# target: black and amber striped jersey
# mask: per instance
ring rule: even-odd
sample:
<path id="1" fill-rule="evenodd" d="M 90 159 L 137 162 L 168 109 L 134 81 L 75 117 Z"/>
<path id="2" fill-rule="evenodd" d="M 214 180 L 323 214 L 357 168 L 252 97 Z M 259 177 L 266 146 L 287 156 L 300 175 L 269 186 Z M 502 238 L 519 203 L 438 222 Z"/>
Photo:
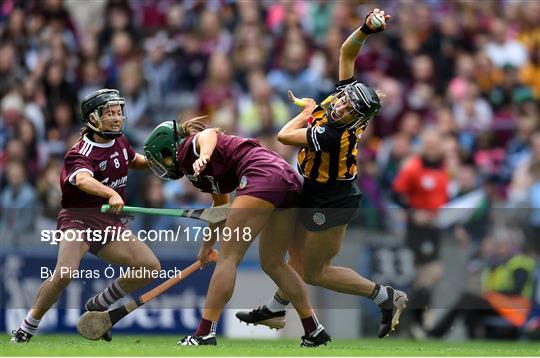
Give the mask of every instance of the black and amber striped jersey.
<path id="1" fill-rule="evenodd" d="M 353 78 L 347 80 L 341 81 L 336 85 L 336 91 L 315 108 L 311 115 L 310 124 L 307 129 L 307 147 L 302 147 L 297 156 L 299 172 L 303 175 L 305 179 L 312 182 L 325 183 L 331 183 L 337 181 L 355 180 L 357 172 L 356 160 L 357 152 L 357 141 L 360 137 L 365 129 L 367 123 L 360 127 L 352 129 L 345 127 L 339 129 L 328 122 L 327 113 L 325 103 L 328 103 L 335 94 L 340 91 L 347 85 L 356 82 Z"/>

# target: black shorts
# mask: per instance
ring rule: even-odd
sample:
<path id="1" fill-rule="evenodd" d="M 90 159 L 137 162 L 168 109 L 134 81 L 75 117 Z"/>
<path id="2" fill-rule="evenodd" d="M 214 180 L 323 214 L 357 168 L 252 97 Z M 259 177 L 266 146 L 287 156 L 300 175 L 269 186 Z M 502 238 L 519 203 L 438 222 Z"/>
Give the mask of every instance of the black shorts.
<path id="1" fill-rule="evenodd" d="M 421 265 L 428 264 L 439 260 L 440 243 L 441 235 L 441 231 L 439 228 L 430 226 L 419 226 L 413 223 L 410 217 L 407 222 L 406 241 L 409 248 L 413 251 L 414 255 L 415 265 Z"/>
<path id="2" fill-rule="evenodd" d="M 360 204 L 361 192 L 353 179 L 352 181 L 340 181 L 330 184 L 324 184 L 305 182 L 302 189 L 301 198 L 300 220 L 308 231 L 323 231 L 330 228 L 347 224 L 351 221 L 357 210 Z"/>

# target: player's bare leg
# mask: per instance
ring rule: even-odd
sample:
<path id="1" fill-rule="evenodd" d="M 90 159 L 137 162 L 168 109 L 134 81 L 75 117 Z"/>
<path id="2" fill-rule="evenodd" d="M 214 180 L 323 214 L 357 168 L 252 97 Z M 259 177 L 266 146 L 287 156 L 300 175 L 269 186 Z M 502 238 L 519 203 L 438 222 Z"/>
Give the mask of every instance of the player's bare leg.
<path id="1" fill-rule="evenodd" d="M 303 263 L 303 278 L 307 283 L 329 289 L 338 292 L 362 296 L 370 298 L 381 308 L 382 318 L 379 330 L 379 338 L 384 337 L 394 330 L 399 322 L 400 315 L 405 308 L 408 301 L 407 295 L 401 291 L 377 284 L 365 278 L 355 271 L 347 267 L 333 266 L 331 262 L 340 251 L 342 242 L 347 226 L 343 225 L 320 232 L 307 232 L 301 260 L 295 254 L 291 259 L 296 263 L 300 261 Z M 249 312 L 237 312 L 237 317 L 244 322 L 262 324 L 272 318 L 284 317 L 286 308 L 288 304 L 288 296 L 280 289 L 274 297 L 266 306 Z"/>
<path id="2" fill-rule="evenodd" d="M 108 242 L 99 252 L 97 256 L 109 263 L 118 265 L 135 270 L 143 270 L 149 273 L 160 270 L 160 264 L 157 258 L 147 245 L 137 239 L 133 235 L 129 237 L 129 241 L 114 241 Z M 88 300 L 85 306 L 88 310 L 103 311 L 122 297 L 152 282 L 153 278 L 148 274 L 140 277 L 120 277 L 116 279 L 101 293 Z"/>
<path id="3" fill-rule="evenodd" d="M 133 235 L 129 237 L 129 241 L 113 241 L 109 242 L 99 251 L 98 256 L 107 262 L 130 268 L 134 270 L 142 270 L 149 273 L 160 270 L 160 264 L 157 258 L 147 245 L 140 241 Z M 142 275 L 142 277 L 120 277 L 116 279 L 108 286 L 103 291 L 87 300 L 85 304 L 85 309 L 89 311 L 104 311 L 117 301 L 126 295 L 152 282 L 153 278 L 149 275 Z M 106 341 L 112 340 L 112 331 L 108 331 L 103 337 Z"/>
<path id="4" fill-rule="evenodd" d="M 279 288 L 270 301 L 266 304 L 252 311 L 246 312 L 239 312 L 236 314 L 239 319 L 249 324 L 262 324 L 274 329 L 279 329 L 284 328 L 286 321 L 286 310 L 290 302 L 286 298 L 285 293 Z M 304 273 L 303 266 L 303 251 L 305 243 L 306 230 L 302 224 L 297 221 L 295 226 L 296 230 L 295 236 L 289 244 L 288 251 L 288 259 L 287 264 L 290 266 L 303 278 Z"/>
<path id="5" fill-rule="evenodd" d="M 138 240 L 135 236 L 131 235 L 128 241 L 114 241 L 110 242 L 101 249 L 97 256 L 110 263 L 130 268 L 144 270 L 143 272 L 152 272 L 159 271 L 161 268 L 159 260 L 152 251 L 145 243 Z M 143 277 L 119 277 L 118 283 L 122 290 L 128 294 L 152 282 L 153 278 L 149 275 L 143 275 Z"/>
<path id="6" fill-rule="evenodd" d="M 77 271 L 79 267 L 81 259 L 85 255 L 89 248 L 85 242 L 81 241 L 71 241 L 63 240 L 59 242 L 59 248 L 57 260 L 54 273 L 52 277 L 44 281 L 37 293 L 31 308 L 18 331 L 14 332 L 11 342 L 17 343 L 20 342 L 28 342 L 29 340 L 36 331 L 41 320 L 45 314 L 54 304 L 71 281 L 71 273 Z M 78 237 L 78 232 L 74 232 L 72 237 Z"/>
<path id="7" fill-rule="evenodd" d="M 216 326 L 225 305 L 230 299 L 234 291 L 238 266 L 242 260 L 246 251 L 268 221 L 274 208 L 270 203 L 250 196 L 239 196 L 232 202 L 230 212 L 225 224 L 233 233 L 235 228 L 240 228 L 240 232 L 246 228 L 250 228 L 251 240 L 244 241 L 233 238 L 228 241 L 222 241 L 220 247 L 220 254 L 209 285 L 201 320 L 194 336 L 188 336 L 178 343 L 182 345 L 206 344 L 215 345 L 215 332 Z"/>
<path id="8" fill-rule="evenodd" d="M 306 334 L 302 338 L 302 346 L 318 346 L 326 343 L 331 340 L 324 328 L 318 321 L 309 300 L 306 288 L 300 275 L 290 266 L 284 261 L 284 257 L 295 238 L 295 231 L 289 230 L 296 225 L 296 209 L 274 211 L 269 224 L 262 230 L 259 252 L 262 268 L 277 285 L 284 294 L 292 303 L 299 315 Z"/>
<path id="9" fill-rule="evenodd" d="M 280 223 L 271 221 L 274 210 L 274 206 L 270 202 L 246 195 L 238 197 L 232 202 L 230 214 L 225 225 L 233 232 L 235 228 L 250 228 L 251 239 L 248 243 L 243 240 L 222 241 L 219 258 L 210 283 L 202 319 L 194 336 L 188 336 L 178 343 L 184 345 L 215 344 L 215 328 L 224 307 L 233 294 L 237 268 L 249 246 L 266 225 L 273 226 Z M 318 323 L 312 312 L 301 278 L 289 267 L 285 263 L 283 259 L 288 245 L 288 238 L 283 245 L 277 244 L 267 248 L 267 252 L 278 251 L 281 262 L 275 270 L 267 267 L 270 262 L 276 264 L 277 260 L 272 255 L 264 256 L 264 267 L 272 273 L 271 277 L 285 286 L 285 290 L 293 297 L 295 306 L 300 310 L 299 314 L 306 319 L 303 323 L 305 328 L 308 320 L 318 329 Z"/>
<path id="10" fill-rule="evenodd" d="M 326 288 L 338 292 L 369 297 L 372 293 L 376 284 L 362 276 L 354 270 L 350 268 L 337 266 L 333 266 L 331 262 L 336 255 L 340 252 L 347 225 L 342 225 L 320 232 L 307 232 L 306 240 L 303 259 L 304 269 L 304 281 L 309 284 Z"/>

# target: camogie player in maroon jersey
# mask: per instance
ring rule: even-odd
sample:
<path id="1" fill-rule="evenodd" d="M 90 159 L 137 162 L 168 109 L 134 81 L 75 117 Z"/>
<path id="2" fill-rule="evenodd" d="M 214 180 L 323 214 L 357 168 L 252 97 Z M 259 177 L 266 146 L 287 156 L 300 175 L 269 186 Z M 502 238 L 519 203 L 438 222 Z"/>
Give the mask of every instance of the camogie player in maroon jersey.
<path id="1" fill-rule="evenodd" d="M 202 191 L 211 194 L 215 205 L 229 203 L 229 193 L 237 190 L 223 232 L 227 229 L 233 234 L 230 238 L 221 240 L 220 253 L 208 290 L 201 321 L 194 335 L 185 337 L 178 344 L 185 345 L 216 345 L 216 326 L 225 305 L 230 299 L 234 290 L 237 268 L 254 239 L 260 234 L 259 254 L 262 268 L 280 288 L 286 292 L 301 319 L 305 333 L 301 340 L 301 345 L 311 347 L 326 344 L 331 339 L 317 319 L 312 309 L 302 278 L 283 260 L 289 244 L 294 240 L 294 232 L 290 230 L 295 224 L 301 186 L 301 180 L 292 167 L 277 154 L 261 146 L 258 141 L 224 134 L 213 128 L 205 129 L 205 125 L 192 119 L 179 125 L 174 121 L 164 122 L 154 129 L 145 142 L 144 149 L 149 165 L 156 174 L 165 179 L 178 179 L 185 175 L 193 185 Z M 217 239 L 215 234 L 203 242 L 197 258 L 205 263 Z"/>
<path id="2" fill-rule="evenodd" d="M 128 169 L 147 169 L 148 165 L 145 157 L 135 152 L 128 142 L 122 131 L 126 117 L 124 109 L 125 100 L 119 96 L 119 91 L 112 89 L 102 89 L 92 93 L 82 100 L 81 107 L 84 123 L 80 140 L 66 154 L 61 174 L 62 206 L 57 222 L 57 229 L 61 231 L 65 240 L 58 240 L 58 256 L 54 274 L 42 284 L 34 300 L 32 307 L 18 330 L 14 331 L 10 342 L 27 343 L 36 331 L 43 316 L 58 299 L 77 271 L 81 260 L 88 251 L 109 263 L 147 270 L 160 270 L 160 263 L 151 250 L 142 242 L 132 236 L 126 241 L 112 241 L 112 231 L 118 239 L 118 233 L 127 230 L 119 215 L 124 205 L 124 194 L 127 183 Z M 125 295 L 151 282 L 151 277 L 136 278 L 123 277 L 115 279 L 103 292 L 86 301 L 85 309 L 95 311 L 103 311 Z M 100 213 L 100 207 L 107 203 L 111 205 L 110 212 L 115 215 Z M 103 338 L 107 340 L 112 339 L 109 331 Z"/>

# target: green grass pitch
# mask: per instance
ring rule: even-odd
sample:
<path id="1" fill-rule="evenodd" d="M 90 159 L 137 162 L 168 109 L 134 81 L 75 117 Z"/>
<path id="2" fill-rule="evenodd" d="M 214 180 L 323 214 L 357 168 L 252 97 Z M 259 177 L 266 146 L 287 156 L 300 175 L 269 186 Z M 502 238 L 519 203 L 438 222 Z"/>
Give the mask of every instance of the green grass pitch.
<path id="1" fill-rule="evenodd" d="M 335 340 L 325 347 L 315 348 L 299 348 L 299 340 L 234 340 L 218 338 L 218 347 L 183 347 L 175 345 L 179 337 L 173 336 L 138 336 L 116 335 L 112 342 L 96 341 L 89 341 L 75 335 L 38 335 L 28 344 L 9 344 L 9 336 L 3 335 L 0 344 L 0 356 L 537 356 L 540 348 L 539 343 L 525 342 L 501 342 L 473 341 L 463 342 L 429 341 L 420 342 L 393 338 L 381 339 Z"/>

